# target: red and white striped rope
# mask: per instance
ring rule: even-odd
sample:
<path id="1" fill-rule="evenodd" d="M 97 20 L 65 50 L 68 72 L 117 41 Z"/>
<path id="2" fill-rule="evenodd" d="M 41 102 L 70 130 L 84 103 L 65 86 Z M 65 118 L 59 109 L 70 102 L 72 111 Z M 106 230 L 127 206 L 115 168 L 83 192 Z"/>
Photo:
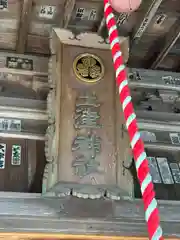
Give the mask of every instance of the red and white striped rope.
<path id="1" fill-rule="evenodd" d="M 150 240 L 163 240 L 162 229 L 160 225 L 160 221 L 159 212 L 157 206 L 157 202 L 155 198 L 154 186 L 153 185 L 152 178 L 149 171 L 148 162 L 146 154 L 144 148 L 144 144 L 140 136 L 137 125 L 136 115 L 135 115 L 131 97 L 130 92 L 128 85 L 128 77 L 125 66 L 123 62 L 122 54 L 120 46 L 117 28 L 112 8 L 108 0 L 104 0 L 104 9 L 105 17 L 109 35 L 109 39 L 116 75 L 116 82 L 119 89 L 119 98 L 121 103 L 128 132 L 130 138 L 130 142 L 134 156 L 137 174 L 140 183 L 145 212 L 145 219 L 146 219 L 149 236 Z"/>

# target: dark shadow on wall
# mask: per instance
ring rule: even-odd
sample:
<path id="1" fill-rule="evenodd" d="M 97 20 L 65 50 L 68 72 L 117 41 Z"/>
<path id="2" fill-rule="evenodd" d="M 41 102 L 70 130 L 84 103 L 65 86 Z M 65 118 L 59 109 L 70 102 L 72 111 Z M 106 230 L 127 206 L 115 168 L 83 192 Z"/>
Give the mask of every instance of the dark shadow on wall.
<path id="1" fill-rule="evenodd" d="M 44 141 L 36 141 L 36 164 L 35 171 L 32 182 L 30 186 L 29 191 L 31 193 L 41 193 L 42 191 L 42 183 L 44 170 L 46 162 L 46 160 L 44 152 Z"/>

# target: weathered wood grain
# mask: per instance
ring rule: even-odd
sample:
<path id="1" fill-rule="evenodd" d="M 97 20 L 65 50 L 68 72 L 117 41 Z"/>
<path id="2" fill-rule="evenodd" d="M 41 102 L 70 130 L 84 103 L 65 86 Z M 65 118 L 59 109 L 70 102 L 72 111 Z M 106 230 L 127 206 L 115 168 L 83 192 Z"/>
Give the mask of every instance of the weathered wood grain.
<path id="1" fill-rule="evenodd" d="M 63 13 L 65 0 L 59 0 L 61 1 L 53 0 L 50 2 L 47 0 L 35 0 L 34 2 L 33 0 L 33 5 L 31 17 L 32 22 L 35 21 L 33 22 L 39 23 L 43 22 L 45 24 L 49 24 L 54 25 L 54 24 L 60 27 L 63 19 L 62 17 Z M 46 7 L 48 6 L 52 6 L 50 7 L 54 8 L 53 14 L 48 17 L 46 14 L 42 15 L 41 12 L 42 7 Z"/>
<path id="2" fill-rule="evenodd" d="M 74 0 L 66 0 L 64 10 L 63 26 L 65 28 L 67 28 L 72 15 L 73 10 L 75 6 L 76 1 Z"/>
<path id="3" fill-rule="evenodd" d="M 21 132 L 24 133 L 28 132 L 29 133 L 40 134 L 45 135 L 46 130 L 47 126 L 46 105 L 46 102 L 37 100 L 18 98 L 0 97 L 0 101 L 1 117 L 4 118 L 16 118 L 16 117 L 22 120 L 21 125 Z M 6 132 L 8 131 L 4 131 L 4 133 Z M 29 120 L 28 118 L 29 115 Z"/>
<path id="4" fill-rule="evenodd" d="M 60 163 L 60 181 L 76 182 L 90 184 L 105 184 L 110 185 L 116 184 L 115 175 L 116 162 L 115 151 L 115 138 L 114 134 L 115 116 L 115 112 L 113 108 L 114 104 L 114 86 L 113 75 L 111 71 L 110 72 L 112 62 L 110 56 L 110 51 L 103 51 L 99 49 L 87 49 L 88 53 L 94 54 L 100 57 L 105 67 L 106 71 L 106 75 L 101 79 L 99 83 L 91 85 L 84 84 L 79 82 L 74 75 L 72 67 L 74 58 L 79 54 L 86 53 L 86 49 L 80 47 L 72 46 L 65 46 L 63 49 L 63 59 L 64 59 L 62 67 L 62 97 L 63 101 L 61 104 L 61 112 L 62 116 L 61 123 L 62 123 L 60 131 L 61 132 L 61 136 L 66 135 L 66 139 L 64 139 L 61 143 L 60 159 L 68 159 Z M 102 129 L 96 129 L 95 132 L 101 139 L 102 143 L 102 148 L 98 160 L 101 164 L 100 167 L 100 171 L 105 171 L 104 174 L 91 174 L 83 179 L 79 179 L 73 175 L 71 165 L 75 155 L 71 153 L 71 145 L 73 140 L 77 133 L 74 129 L 74 121 L 73 114 L 75 114 L 75 108 L 76 100 L 84 91 L 88 91 L 91 95 L 94 91 L 97 97 L 97 103 L 100 103 L 100 124 L 102 125 Z M 107 91 L 110 97 L 107 99 L 106 95 Z M 65 130 L 68 129 L 68 132 Z M 92 178 L 93 180 L 89 180 Z"/>
<path id="5" fill-rule="evenodd" d="M 0 142 L 6 144 L 6 148 L 5 157 L 6 155 L 5 163 L 5 167 L 2 172 L 1 176 L 0 187 L 0 191 L 15 191 L 19 192 L 22 191 L 27 192 L 28 182 L 27 169 L 28 171 L 26 154 L 25 141 L 22 139 L 8 139 L 0 138 Z M 12 161 L 12 149 L 14 144 L 21 146 L 20 162 L 20 166 L 14 166 L 11 161 Z"/>
<path id="6" fill-rule="evenodd" d="M 0 18 L 1 33 L 3 32 L 8 34 L 9 33 L 16 33 L 18 31 L 19 23 L 20 22 L 19 19 L 7 18 L 2 18 L 2 19 Z"/>
<path id="7" fill-rule="evenodd" d="M 57 84 L 62 86 L 57 88 L 59 93 L 59 88 L 61 95 L 57 93 L 56 97 L 59 102 L 60 112 L 56 111 L 57 115 L 56 120 L 56 129 L 57 133 L 61 132 L 60 136 L 58 136 L 60 149 L 61 159 L 69 159 L 69 163 L 71 166 L 71 161 L 73 158 L 72 153 L 70 152 L 72 139 L 74 134 L 68 139 L 66 131 L 66 147 L 61 145 L 65 143 L 65 138 L 62 142 L 59 137 L 64 135 L 62 131 L 68 129 L 73 128 L 73 120 L 72 116 L 74 111 L 75 99 L 78 95 L 78 91 L 84 91 L 89 89 L 89 91 L 97 92 L 98 102 L 102 103 L 101 115 L 103 116 L 101 125 L 107 130 L 95 130 L 100 134 L 103 141 L 104 152 L 102 156 L 100 156 L 101 160 L 101 168 L 106 169 L 107 173 L 104 177 L 100 176 L 98 173 L 92 176 L 91 176 L 97 184 L 104 185 L 102 184 L 116 185 L 116 177 L 115 170 L 116 162 L 114 154 L 115 140 L 114 132 L 113 128 L 115 123 L 113 105 L 115 101 L 111 93 L 111 100 L 106 101 L 105 92 L 108 91 L 114 92 L 114 81 L 108 81 L 108 79 L 113 79 L 113 75 L 109 75 L 108 75 L 101 80 L 107 82 L 104 86 L 100 81 L 100 83 L 92 87 L 81 84 L 76 80 L 72 70 L 73 60 L 77 55 L 77 50 L 79 53 L 84 53 L 85 49 L 81 47 L 73 46 L 73 42 L 68 45 L 68 39 L 66 33 L 63 39 L 67 40 L 67 47 L 62 46 L 56 47 L 57 43 L 53 44 L 55 48 L 55 52 L 58 54 L 56 60 L 57 58 L 58 62 L 52 62 L 55 64 L 59 63 L 55 74 L 64 74 L 60 83 L 60 78 L 57 78 Z M 101 58 L 104 63 L 106 68 L 110 67 L 112 63 L 110 58 L 108 57 L 110 53 L 107 49 L 103 50 L 98 50 L 95 42 L 94 43 L 94 47 L 90 50 L 92 54 L 97 54 L 97 49 Z M 62 175 L 65 171 L 64 167 L 65 162 L 60 163 L 60 181 L 75 182 L 79 182 L 78 179 L 73 177 L 72 172 L 69 171 L 69 175 Z M 88 180 L 87 176 L 85 182 L 80 182 L 84 184 L 90 183 L 92 182 Z M 107 87 L 108 90 L 101 91 L 103 86 Z M 57 51 L 62 51 L 63 55 L 59 55 Z M 71 58 L 71 67 L 69 70 L 69 62 Z M 62 72 L 57 72 L 61 66 L 62 68 Z M 111 114 L 106 113 L 108 108 L 111 112 Z M 65 125 L 61 124 L 71 124 L 70 128 Z M 68 133 L 76 133 L 69 130 Z M 62 56 L 65 59 L 62 63 Z M 112 159 L 111 163 L 107 160 Z M 66 170 L 69 165 L 66 164 Z M 68 155 L 62 156 L 63 153 Z M 110 74 L 110 70 L 105 73 L 109 73 Z M 105 58 L 103 54 L 107 55 Z M 68 55 L 70 58 L 65 57 Z M 109 64 L 107 62 L 109 58 Z M 63 99 L 63 102 L 60 100 Z M 65 79 L 69 79 L 68 81 Z M 60 99 L 58 99 L 59 95 Z"/>
<path id="8" fill-rule="evenodd" d="M 17 41 L 16 52 L 20 54 L 23 54 L 25 51 L 26 43 L 27 39 L 27 35 L 30 21 L 31 16 L 32 6 L 33 0 L 23 0 L 22 3 L 21 10 L 21 14 L 19 28 L 18 36 Z"/>
<path id="9" fill-rule="evenodd" d="M 2 32 L 1 31 L 0 38 L 0 48 L 6 50 L 15 50 L 16 47 L 17 33 L 16 31 L 12 33 Z"/>
<path id="10" fill-rule="evenodd" d="M 28 33 L 27 48 L 27 52 L 39 53 L 44 54 L 50 54 L 49 49 L 49 37 L 51 33 L 52 29 L 53 26 L 62 27 L 63 18 L 64 0 L 60 1 L 53 0 L 51 3 L 45 0 L 41 1 L 34 1 L 33 8 L 32 6 L 31 20 L 29 26 Z M 50 7 L 54 10 L 52 10 L 52 15 L 42 14 L 41 15 L 41 10 L 44 8 L 48 8 L 46 7 Z"/>
<path id="11" fill-rule="evenodd" d="M 101 38 L 94 34 L 78 35 L 79 41 L 75 38 L 69 39 L 69 35 L 74 36 L 69 31 L 60 29 L 57 38 L 56 31 L 52 37 L 51 46 L 52 50 L 56 55 L 56 57 L 52 57 L 51 64 L 49 64 L 51 76 L 51 82 L 55 81 L 52 87 L 56 86 L 56 107 L 57 109 L 55 118 L 56 134 L 57 147 L 59 145 L 58 159 L 62 159 L 59 164 L 59 180 L 61 185 L 66 182 L 64 186 L 66 188 L 72 188 L 74 191 L 73 195 L 76 195 L 76 191 L 81 191 L 79 183 L 84 184 L 82 187 L 82 191 L 86 191 L 89 183 L 89 189 L 98 188 L 101 186 L 103 189 L 101 194 L 104 194 L 104 187 L 107 191 L 107 194 L 119 198 L 119 190 L 116 180 L 117 180 L 117 169 L 115 135 L 115 111 L 114 107 L 115 99 L 114 94 L 115 88 L 115 84 L 113 80 L 114 76 L 110 70 L 112 66 L 112 60 L 110 56 L 110 52 L 104 42 L 100 43 Z M 98 161 L 100 166 L 97 172 L 88 175 L 83 178 L 74 175 L 72 165 L 77 153 L 72 153 L 71 149 L 73 140 L 78 133 L 79 132 L 74 130 L 74 120 L 73 116 L 75 111 L 75 107 L 77 99 L 83 92 L 95 93 L 97 98 L 97 103 L 100 103 L 100 125 L 103 126 L 92 131 L 101 138 L 101 153 L 98 157 Z M 97 84 L 84 84 L 77 79 L 73 71 L 73 61 L 77 54 L 82 54 L 87 52 L 99 56 L 105 68 L 105 74 Z M 83 48 L 83 44 L 79 43 L 82 41 L 85 42 L 90 41 L 90 38 L 92 38 L 91 44 L 92 48 Z M 124 38 L 123 45 L 123 52 L 127 58 L 128 55 L 128 48 L 126 48 L 128 44 Z M 56 40 L 59 36 L 61 45 L 58 46 Z M 111 95 L 107 100 L 106 92 L 107 92 Z M 112 191 L 118 192 L 114 195 L 110 192 Z M 63 141 L 60 139 L 66 135 Z M 59 188 L 56 184 L 55 189 Z M 67 158 L 66 162 L 62 160 Z M 51 192 L 56 191 L 51 189 Z M 109 81 L 110 78 L 113 81 Z"/>
<path id="12" fill-rule="evenodd" d="M 48 54 L 50 54 L 49 43 L 49 38 L 47 37 L 42 36 L 34 35 L 29 34 L 27 40 L 27 44 L 26 49 L 27 53 L 44 54 L 50 55 Z"/>
<path id="13" fill-rule="evenodd" d="M 26 100 L 22 98 L 20 98 L 4 97 L 0 96 L 0 106 L 18 107 L 29 108 L 33 109 L 35 108 L 41 110 L 46 110 L 46 103 L 45 101 L 37 100 L 30 99 Z"/>
<path id="14" fill-rule="evenodd" d="M 74 34 L 69 30 L 57 28 L 53 28 L 53 32 L 52 35 L 59 38 L 61 43 L 64 44 L 78 46 L 89 48 L 102 49 L 104 49 L 109 50 L 109 46 L 108 41 L 99 36 L 95 33 L 86 32 L 76 35 Z M 119 37 L 119 42 L 120 40 L 122 55 L 123 53 L 124 62 L 127 62 L 129 57 L 129 38 L 127 37 Z"/>
<path id="15" fill-rule="evenodd" d="M 87 31 L 96 32 L 97 30 L 103 15 L 103 5 L 101 1 L 76 1 L 76 3 L 73 9 L 68 25 L 69 29 L 72 29 L 79 33 L 82 32 Z M 78 13 L 79 9 L 83 9 L 83 13 Z"/>
<path id="16" fill-rule="evenodd" d="M 179 68 L 179 55 L 175 54 L 168 54 L 159 65 L 158 68 L 159 69 L 164 69 L 168 71 L 173 71 L 173 72 L 177 69 Z"/>
<path id="17" fill-rule="evenodd" d="M 133 237 L 147 237 L 147 231 L 145 226 L 143 206 L 141 200 L 129 201 L 123 201 L 95 200 L 87 200 L 70 197 L 62 198 L 43 198 L 36 194 L 32 195 L 21 194 L 21 197 L 15 198 L 16 194 L 11 193 L 11 198 L 7 198 L 7 192 L 4 198 L 1 192 L 0 205 L 1 216 L 0 221 L 0 228 L 1 232 L 38 232 L 49 233 L 78 234 L 95 235 L 111 236 L 123 236 L 126 240 L 126 236 Z M 180 238 L 179 221 L 180 221 L 179 212 L 179 203 L 175 202 L 166 202 L 160 201 L 159 204 L 160 211 L 163 230 L 166 237 Z"/>
<path id="18" fill-rule="evenodd" d="M 38 120 L 46 121 L 48 119 L 47 114 L 45 110 L 33 109 L 26 108 L 20 107 L 4 106 L 0 106 L 0 117 L 11 118 L 13 116 L 14 118 Z"/>
<path id="19" fill-rule="evenodd" d="M 7 9 L 3 10 L 3 11 L 1 10 L 0 18 L 5 19 L 13 19 L 13 20 L 21 18 L 20 17 L 20 13 L 21 7 L 20 9 L 21 3 L 21 1 L 17 0 L 10 0 L 9 2 L 8 0 L 8 5 Z"/>
<path id="20" fill-rule="evenodd" d="M 119 101 L 119 91 L 118 93 L 116 89 L 115 91 L 116 99 L 115 105 L 116 123 L 116 147 L 117 167 L 116 172 L 117 182 L 120 187 L 122 190 L 122 194 L 127 197 L 133 198 L 134 196 L 134 180 L 131 175 L 129 170 L 125 168 L 131 167 L 130 166 L 132 162 L 132 150 L 131 152 L 129 137 L 126 131 L 122 130 L 125 123 L 122 108 Z"/>

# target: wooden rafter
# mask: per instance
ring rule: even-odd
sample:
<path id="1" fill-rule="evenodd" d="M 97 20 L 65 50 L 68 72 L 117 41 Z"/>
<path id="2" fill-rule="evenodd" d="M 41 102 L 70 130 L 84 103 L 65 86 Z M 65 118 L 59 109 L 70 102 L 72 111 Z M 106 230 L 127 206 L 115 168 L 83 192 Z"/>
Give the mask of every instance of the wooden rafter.
<path id="1" fill-rule="evenodd" d="M 24 53 L 25 51 L 27 37 L 29 24 L 32 10 L 32 0 L 23 0 L 22 3 L 21 15 L 19 27 L 19 31 L 17 40 L 16 51 L 18 53 Z"/>
<path id="2" fill-rule="evenodd" d="M 147 3 L 149 4 L 145 3 L 146 4 L 144 8 L 146 9 L 146 10 L 137 24 L 137 25 L 133 34 L 132 37 L 131 47 L 132 47 L 138 43 L 141 39 L 143 35 L 150 23 L 157 11 L 159 7 L 163 0 L 151 0 Z M 97 31 L 97 32 L 100 36 L 105 26 L 105 21 L 104 17 L 103 17 L 100 23 L 99 27 Z"/>
<path id="3" fill-rule="evenodd" d="M 6 97 L 0 96 L 0 118 L 10 119 L 9 118 L 17 119 L 22 122 L 21 123 L 21 131 L 11 132 L 5 131 L 7 130 L 2 130 L 0 133 L 0 138 L 5 137 L 10 138 L 31 139 L 40 140 L 44 140 L 45 138 L 45 133 L 47 126 L 47 122 L 48 118 L 46 108 L 46 102 L 41 100 L 18 98 Z"/>
<path id="4" fill-rule="evenodd" d="M 167 36 L 168 37 L 166 37 L 162 48 L 160 52 L 156 58 L 153 62 L 150 67 L 153 69 L 157 69 L 167 55 L 168 53 L 174 45 L 179 37 L 180 37 L 180 20 L 177 20 L 172 29 L 170 33 L 168 31 Z"/>
<path id="5" fill-rule="evenodd" d="M 132 48 L 133 46 L 133 45 L 138 43 L 141 39 L 144 33 L 149 25 L 149 24 L 153 18 L 157 11 L 159 7 L 163 0 L 151 0 L 146 7 L 147 10 L 146 11 L 140 20 L 134 33 L 132 37 Z"/>
<path id="6" fill-rule="evenodd" d="M 67 28 L 72 15 L 73 10 L 75 5 L 76 0 L 66 0 L 64 9 L 64 13 L 63 26 L 65 28 Z"/>

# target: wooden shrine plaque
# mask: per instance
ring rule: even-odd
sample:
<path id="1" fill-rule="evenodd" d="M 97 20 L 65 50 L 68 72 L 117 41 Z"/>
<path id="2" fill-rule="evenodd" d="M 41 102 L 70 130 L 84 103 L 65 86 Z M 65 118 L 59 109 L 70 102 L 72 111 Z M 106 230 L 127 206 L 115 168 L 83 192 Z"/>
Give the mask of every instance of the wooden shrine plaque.
<path id="1" fill-rule="evenodd" d="M 114 73 L 111 54 L 106 43 L 102 43 L 98 36 L 90 34 L 86 34 L 82 36 L 78 36 L 73 40 L 70 32 L 61 29 L 57 30 L 57 34 L 60 40 L 60 45 L 54 44 L 55 52 L 58 60 L 52 63 L 57 66 L 55 71 L 58 79 L 51 79 L 55 85 L 54 91 L 56 100 L 56 104 L 51 105 L 56 108 L 55 119 L 55 131 L 54 131 L 57 149 L 56 153 L 53 153 L 55 157 L 50 157 L 50 163 L 51 168 L 44 174 L 44 181 L 43 185 L 44 193 L 50 196 L 54 195 L 58 196 L 71 195 L 80 197 L 93 199 L 103 197 L 109 197 L 112 199 L 120 199 L 126 188 L 120 185 L 126 185 L 124 180 L 123 182 L 124 174 L 121 170 L 124 158 L 125 146 L 122 141 L 116 140 L 121 137 L 121 130 L 117 133 L 118 125 L 121 129 L 121 125 L 117 116 L 116 92 Z M 56 178 L 52 182 L 52 177 L 57 172 L 53 169 L 53 165 L 58 167 Z M 85 47 L 90 40 L 92 47 Z"/>
<path id="2" fill-rule="evenodd" d="M 113 73 L 111 70 L 112 65 L 110 53 L 106 51 L 102 51 L 95 49 L 87 49 L 86 53 L 84 48 L 73 46 L 64 46 L 63 53 L 62 91 L 61 102 L 61 117 L 60 134 L 61 138 L 60 145 L 60 159 L 59 180 L 61 181 L 96 185 L 103 184 L 109 185 L 116 184 L 116 167 L 115 144 L 115 106 L 114 108 L 115 97 L 114 93 L 115 87 L 115 83 L 113 80 Z M 81 75 L 87 76 L 86 75 L 85 71 L 94 71 L 98 71 L 100 67 L 100 73 L 99 80 L 92 79 L 87 77 L 79 80 L 75 74 L 77 67 L 83 68 Z M 98 64 L 98 58 L 102 62 Z M 80 59 L 76 61 L 76 56 Z M 73 62 L 75 59 L 74 65 L 73 67 Z M 87 54 L 93 54 L 92 56 Z M 79 69 L 77 72 L 81 72 Z"/>

